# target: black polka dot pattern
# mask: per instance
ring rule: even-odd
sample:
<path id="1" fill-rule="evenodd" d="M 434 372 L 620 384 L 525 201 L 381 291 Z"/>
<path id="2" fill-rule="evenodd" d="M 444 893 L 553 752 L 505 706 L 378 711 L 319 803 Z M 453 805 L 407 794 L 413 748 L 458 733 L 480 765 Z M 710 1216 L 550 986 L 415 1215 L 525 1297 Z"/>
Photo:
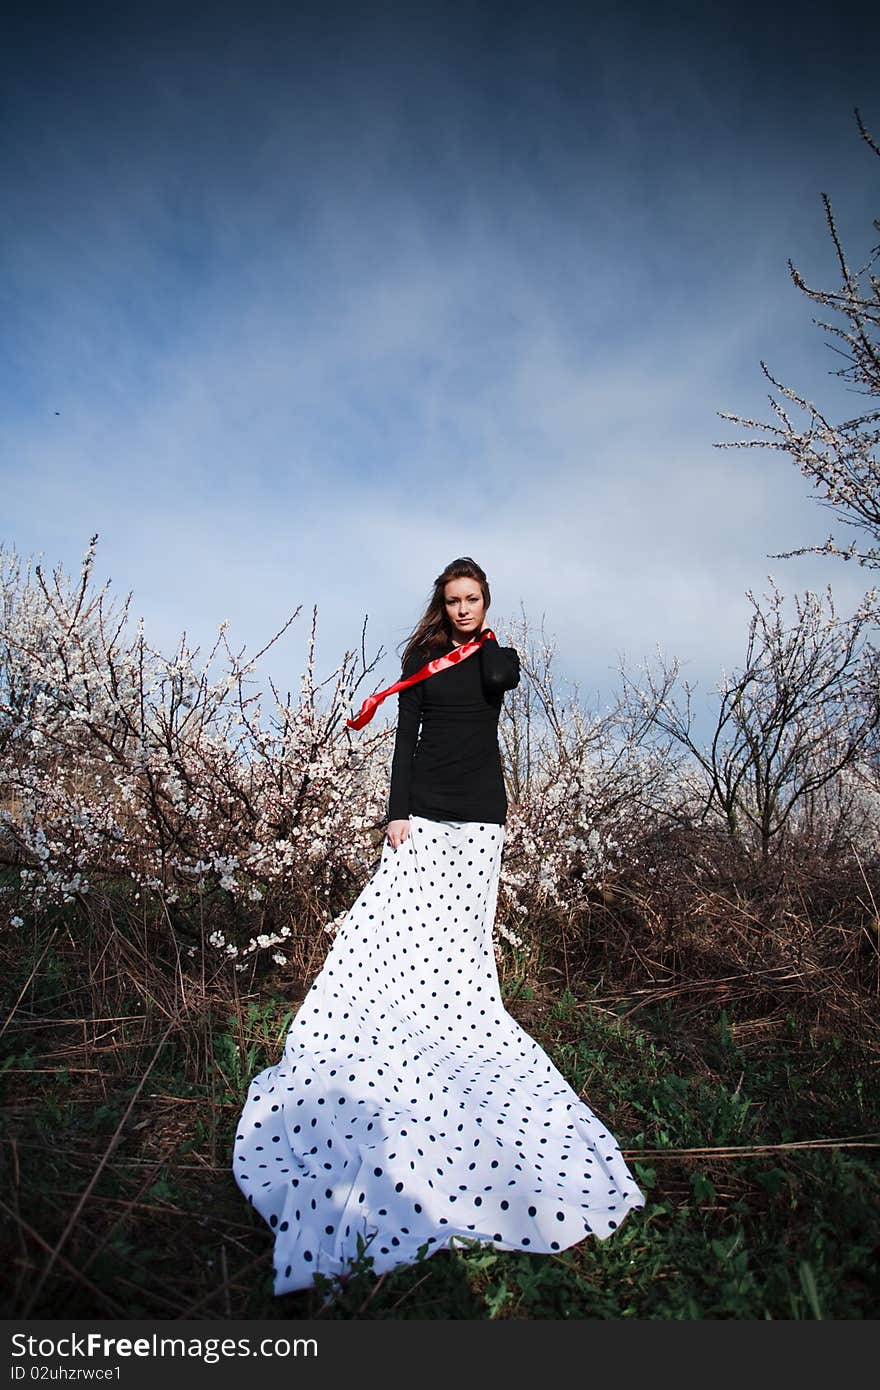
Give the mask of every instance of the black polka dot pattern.
<path id="1" fill-rule="evenodd" d="M 631 1210 L 646 1204 L 612 1134 L 571 1088 L 546 1054 L 502 1006 L 492 940 L 505 827 L 494 823 L 438 821 L 411 815 L 409 837 L 397 851 L 385 840 L 379 866 L 347 915 L 288 1033 L 282 1059 L 252 1080 L 234 1141 L 233 1170 L 240 1189 L 273 1230 L 276 1295 L 311 1286 L 315 1273 L 345 1274 L 363 1237 L 376 1275 L 415 1259 L 421 1245 L 431 1254 L 463 1237 L 509 1248 L 547 1253 L 567 1248 L 590 1235 L 606 1240 Z"/>

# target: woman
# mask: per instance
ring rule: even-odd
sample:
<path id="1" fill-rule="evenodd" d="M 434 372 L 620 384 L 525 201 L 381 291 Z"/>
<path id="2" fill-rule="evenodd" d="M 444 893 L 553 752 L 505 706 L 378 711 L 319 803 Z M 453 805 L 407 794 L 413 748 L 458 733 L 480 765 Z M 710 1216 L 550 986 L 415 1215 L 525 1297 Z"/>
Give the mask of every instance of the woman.
<path id="1" fill-rule="evenodd" d="M 512 648 L 500 648 L 491 630 L 479 648 L 478 659 L 462 662 L 400 692 L 398 719 L 389 798 L 387 838 L 396 850 L 410 835 L 409 815 L 434 821 L 481 822 L 503 827 L 508 809 L 497 735 L 497 725 L 505 689 L 515 688 L 520 678 L 518 653 Z M 432 599 L 405 651 L 402 676 L 409 677 L 431 659 L 463 646 L 483 632 L 490 594 L 484 572 L 467 556 L 449 565 L 435 583 Z M 421 742 L 416 743 L 420 722 L 423 726 Z"/>
<path id="2" fill-rule="evenodd" d="M 520 683 L 519 657 L 514 648 L 501 648 L 485 621 L 491 598 L 485 572 L 468 556 L 447 565 L 405 650 L 401 681 L 367 700 L 352 727 L 363 727 L 384 697 L 398 690 L 398 716 L 385 837 L 378 869 L 352 906 L 287 1036 L 283 1060 L 252 1080 L 235 1142 L 234 1173 L 241 1189 L 275 1232 L 275 1294 L 310 1286 L 315 1272 L 344 1276 L 362 1240 L 376 1275 L 452 1244 L 456 1237 L 544 1253 L 565 1249 L 592 1234 L 605 1240 L 629 1211 L 645 1203 L 613 1137 L 503 1006 L 494 958 L 493 935 L 507 803 L 496 729 L 505 691 Z"/>

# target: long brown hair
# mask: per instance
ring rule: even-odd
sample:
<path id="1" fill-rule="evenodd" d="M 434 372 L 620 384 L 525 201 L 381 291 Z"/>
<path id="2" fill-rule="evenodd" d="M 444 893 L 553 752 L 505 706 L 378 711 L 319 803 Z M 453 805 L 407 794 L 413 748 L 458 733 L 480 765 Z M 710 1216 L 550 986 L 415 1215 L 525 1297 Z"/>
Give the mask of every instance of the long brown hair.
<path id="1" fill-rule="evenodd" d="M 446 650 L 452 639 L 452 626 L 446 610 L 445 585 L 451 580 L 470 577 L 479 583 L 485 603 L 484 620 L 491 601 L 490 588 L 484 570 L 471 557 L 465 556 L 452 561 L 434 581 L 432 592 L 423 615 L 406 642 L 402 663 L 403 667 L 418 647 L 427 652 L 426 661 Z"/>

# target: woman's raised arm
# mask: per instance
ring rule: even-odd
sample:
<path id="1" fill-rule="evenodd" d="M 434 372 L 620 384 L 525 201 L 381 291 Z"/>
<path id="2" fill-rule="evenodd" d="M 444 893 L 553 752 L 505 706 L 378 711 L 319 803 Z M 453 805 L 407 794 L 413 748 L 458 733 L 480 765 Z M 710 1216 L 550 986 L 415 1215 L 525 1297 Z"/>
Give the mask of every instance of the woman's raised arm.
<path id="1" fill-rule="evenodd" d="M 496 692 L 515 688 L 520 682 L 520 660 L 516 649 L 512 647 L 500 647 L 494 637 L 488 637 L 481 646 L 477 655 L 481 661 L 484 685 L 487 690 Z"/>

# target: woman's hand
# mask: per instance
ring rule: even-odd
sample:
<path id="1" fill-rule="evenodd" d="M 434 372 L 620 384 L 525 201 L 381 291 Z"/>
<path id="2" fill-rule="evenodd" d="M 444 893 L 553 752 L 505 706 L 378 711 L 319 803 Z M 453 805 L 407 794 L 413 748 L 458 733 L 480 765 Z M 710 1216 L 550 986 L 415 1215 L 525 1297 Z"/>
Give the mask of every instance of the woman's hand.
<path id="1" fill-rule="evenodd" d="M 410 831 L 410 827 L 409 818 L 390 821 L 386 829 L 386 836 L 393 849 L 397 849 L 408 838 Z"/>

